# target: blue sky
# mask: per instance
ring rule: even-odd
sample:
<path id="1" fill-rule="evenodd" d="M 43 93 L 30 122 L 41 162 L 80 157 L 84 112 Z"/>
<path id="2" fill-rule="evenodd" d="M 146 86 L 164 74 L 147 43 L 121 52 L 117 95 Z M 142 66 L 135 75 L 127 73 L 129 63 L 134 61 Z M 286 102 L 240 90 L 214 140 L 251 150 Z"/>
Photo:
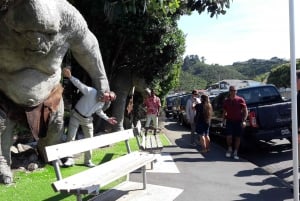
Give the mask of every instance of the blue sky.
<path id="1" fill-rule="evenodd" d="M 212 18 L 206 13 L 199 14 L 194 12 L 191 16 L 182 16 L 178 23 L 179 27 L 186 35 L 186 50 L 185 55 L 189 55 L 196 54 L 200 57 L 204 56 L 208 64 L 230 65 L 234 62 L 241 61 L 245 61 L 252 58 L 261 59 L 269 59 L 275 56 L 281 58 L 290 59 L 289 18 L 289 0 L 233 0 L 230 7 L 227 11 L 226 15 L 222 15 Z M 294 0 L 295 6 L 295 17 L 296 57 L 300 58 L 299 42 L 300 40 L 300 4 L 299 0 Z"/>

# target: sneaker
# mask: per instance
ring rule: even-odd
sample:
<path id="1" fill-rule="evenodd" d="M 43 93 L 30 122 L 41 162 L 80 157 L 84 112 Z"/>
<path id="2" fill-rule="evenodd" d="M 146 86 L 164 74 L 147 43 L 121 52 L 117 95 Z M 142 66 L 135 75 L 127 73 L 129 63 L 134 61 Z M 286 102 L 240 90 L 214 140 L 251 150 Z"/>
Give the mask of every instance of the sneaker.
<path id="1" fill-rule="evenodd" d="M 189 145 L 193 146 L 197 146 L 198 145 L 194 142 Z"/>
<path id="2" fill-rule="evenodd" d="M 202 153 L 207 153 L 208 152 L 207 149 L 203 149 L 199 152 Z"/>
<path id="3" fill-rule="evenodd" d="M 235 153 L 233 157 L 235 160 L 239 160 L 239 156 L 236 154 Z"/>
<path id="4" fill-rule="evenodd" d="M 67 162 L 64 162 L 64 166 L 67 167 L 75 166 L 74 165 L 75 163 L 73 158 L 69 158 L 65 161 Z"/>
<path id="5" fill-rule="evenodd" d="M 85 163 L 85 167 L 86 166 L 91 168 L 97 166 L 91 162 L 87 162 L 89 163 Z"/>
<path id="6" fill-rule="evenodd" d="M 228 158 L 231 157 L 231 152 L 229 151 L 227 151 L 225 156 Z"/>

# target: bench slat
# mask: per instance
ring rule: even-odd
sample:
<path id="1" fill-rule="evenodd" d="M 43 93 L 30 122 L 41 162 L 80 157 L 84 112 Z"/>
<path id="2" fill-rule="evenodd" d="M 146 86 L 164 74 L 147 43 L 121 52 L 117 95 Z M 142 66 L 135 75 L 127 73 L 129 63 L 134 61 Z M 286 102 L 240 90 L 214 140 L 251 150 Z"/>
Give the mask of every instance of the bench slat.
<path id="1" fill-rule="evenodd" d="M 79 140 L 68 142 L 67 142 L 46 147 L 47 159 L 48 162 L 62 158 L 74 155 L 75 154 L 80 153 L 97 148 L 102 147 L 104 147 L 115 143 L 129 139 L 134 138 L 134 134 L 133 129 L 129 129 L 125 130 L 112 133 L 99 135 L 91 138 L 87 138 Z"/>
<path id="2" fill-rule="evenodd" d="M 146 138 L 146 149 L 158 149 L 162 148 L 162 144 L 161 144 L 160 140 L 157 139 L 156 136 L 152 135 L 147 135 Z"/>
<path id="3" fill-rule="evenodd" d="M 142 136 L 143 139 L 141 140 L 143 141 L 142 144 L 143 149 L 147 151 L 160 151 L 163 147 L 162 143 L 159 138 L 159 136 L 155 135 L 149 135 L 145 136 Z"/>
<path id="4" fill-rule="evenodd" d="M 76 194 L 79 192 L 83 193 L 95 191 L 94 190 L 96 184 L 99 188 L 104 186 L 117 179 L 133 171 L 150 163 L 155 160 L 155 155 L 145 152 L 140 152 L 136 151 L 138 152 L 133 152 L 110 161 L 95 167 L 76 174 L 55 182 L 52 184 L 55 191 L 70 193 Z"/>

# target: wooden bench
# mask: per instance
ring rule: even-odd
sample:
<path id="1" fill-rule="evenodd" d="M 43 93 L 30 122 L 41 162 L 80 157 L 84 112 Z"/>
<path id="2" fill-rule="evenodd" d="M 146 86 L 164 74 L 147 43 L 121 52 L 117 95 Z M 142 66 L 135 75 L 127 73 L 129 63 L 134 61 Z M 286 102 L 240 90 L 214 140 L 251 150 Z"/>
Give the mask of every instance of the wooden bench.
<path id="1" fill-rule="evenodd" d="M 143 130 L 140 122 L 138 121 L 137 125 L 136 126 L 136 130 L 137 134 L 140 138 L 139 142 L 141 150 L 147 151 L 151 153 L 160 153 L 163 147 L 163 145 L 158 134 L 156 135 L 152 134 L 154 133 L 154 129 L 149 127 L 147 135 L 145 135 L 145 131 Z"/>
<path id="2" fill-rule="evenodd" d="M 99 193 L 99 189 L 115 180 L 127 175 L 128 180 L 128 174 L 138 169 L 142 168 L 143 185 L 143 189 L 146 189 L 146 165 L 152 163 L 155 159 L 155 155 L 148 152 L 138 151 L 132 152 L 128 140 L 135 137 L 136 128 L 97 136 L 90 138 L 73 141 L 45 147 L 48 162 L 52 162 L 56 175 L 57 181 L 53 182 L 52 186 L 55 191 L 58 192 L 76 195 L 78 201 L 82 201 L 82 194 L 93 194 L 97 195 Z M 61 172 L 59 164 L 61 158 L 63 158 L 90 150 L 114 144 L 121 141 L 125 141 L 126 146 L 128 153 L 125 155 L 101 164 L 95 167 L 87 169 L 83 171 L 65 178 L 63 178 Z"/>

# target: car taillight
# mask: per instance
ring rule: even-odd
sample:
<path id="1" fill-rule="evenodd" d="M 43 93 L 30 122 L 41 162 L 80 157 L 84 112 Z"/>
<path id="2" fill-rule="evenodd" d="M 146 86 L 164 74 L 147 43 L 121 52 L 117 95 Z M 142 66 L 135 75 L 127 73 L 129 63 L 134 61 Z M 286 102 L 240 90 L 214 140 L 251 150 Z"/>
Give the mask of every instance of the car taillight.
<path id="1" fill-rule="evenodd" d="M 249 123 L 251 127 L 255 127 L 256 129 L 257 126 L 256 115 L 254 111 L 251 111 L 248 116 L 249 118 Z"/>

